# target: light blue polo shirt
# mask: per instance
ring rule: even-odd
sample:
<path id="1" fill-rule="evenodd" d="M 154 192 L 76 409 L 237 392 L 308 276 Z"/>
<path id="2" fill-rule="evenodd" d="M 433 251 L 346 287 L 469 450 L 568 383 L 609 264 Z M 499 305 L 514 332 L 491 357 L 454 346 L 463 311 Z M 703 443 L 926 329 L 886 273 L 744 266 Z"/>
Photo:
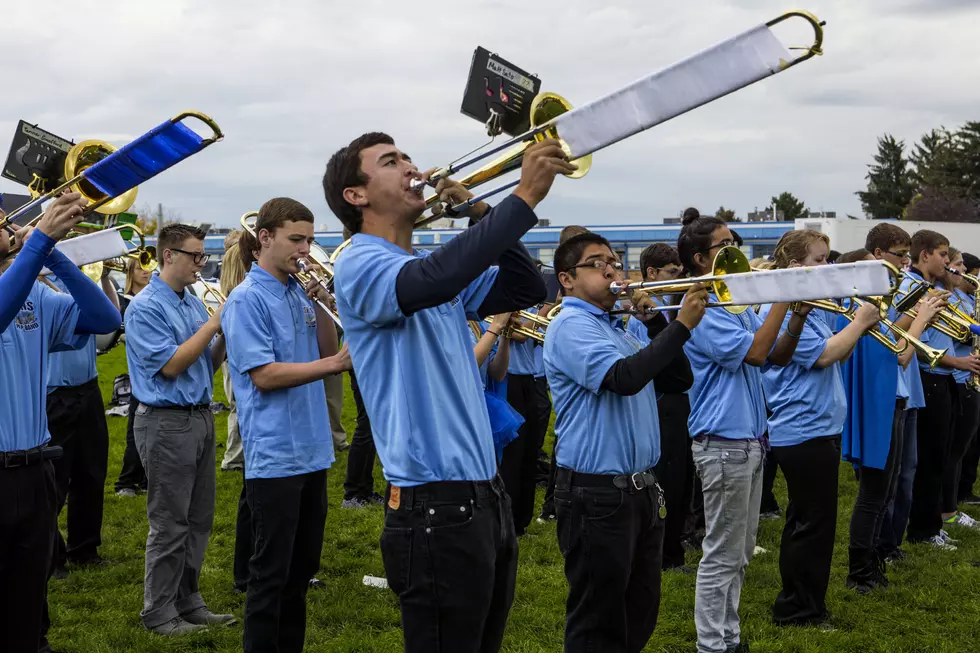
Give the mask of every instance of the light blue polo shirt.
<path id="1" fill-rule="evenodd" d="M 555 409 L 556 461 L 558 465 L 582 473 L 611 475 L 641 472 L 653 467 L 660 459 L 660 432 L 654 384 L 649 382 L 638 394 L 630 396 L 619 395 L 601 388 L 604 377 L 617 361 L 637 353 L 642 347 L 638 340 L 624 328 L 618 316 L 611 316 L 600 308 L 574 297 L 563 299 L 563 309 L 548 327 L 544 347 L 544 363 Z"/>
<path id="2" fill-rule="evenodd" d="M 533 340 L 529 339 L 522 343 L 511 341 L 510 346 L 508 370 L 508 374 L 533 376 L 536 372 L 535 353 L 536 346 Z"/>
<path id="3" fill-rule="evenodd" d="M 237 404 L 239 425 L 245 454 L 245 471 L 247 479 L 288 477 L 329 468 L 335 459 L 323 381 L 318 381 L 291 388 L 262 393 L 256 388 L 248 372 L 271 363 L 306 363 L 321 359 L 317 337 L 317 317 L 313 305 L 297 281 L 291 278 L 285 285 L 254 262 L 243 282 L 231 292 L 221 314 L 222 329 L 225 334 L 229 370 Z"/>
<path id="4" fill-rule="evenodd" d="M 498 349 L 499 337 L 494 343 L 487 357 L 479 367 L 479 372 L 484 388 L 488 386 L 488 370 L 490 362 L 495 358 Z M 472 338 L 472 344 L 474 348 L 482 335 L 486 333 L 489 326 L 482 320 L 473 320 L 478 325 L 481 335 L 478 337 L 471 327 L 470 331 Z M 511 347 L 514 345 L 511 342 Z"/>
<path id="5" fill-rule="evenodd" d="M 96 359 L 97 355 L 95 336 L 78 336 L 79 349 L 49 353 L 47 391 L 49 393 L 60 387 L 74 387 L 87 383 L 97 377 Z M 68 289 L 58 277 L 51 275 L 47 278 L 64 293 L 68 293 Z"/>
<path id="6" fill-rule="evenodd" d="M 635 316 L 631 316 L 626 322 L 626 330 L 633 335 L 640 344 L 644 347 L 650 343 L 650 339 L 647 330 L 647 325 Z"/>
<path id="7" fill-rule="evenodd" d="M 899 366 L 899 376 L 897 398 L 907 398 L 906 409 L 921 408 L 925 406 L 924 395 L 919 367 L 917 363 L 918 355 L 914 354 L 906 367 Z M 907 293 L 911 285 L 911 281 L 906 273 L 902 278 L 900 286 L 902 293 Z M 889 306 L 888 319 L 895 322 L 901 317 L 893 306 Z M 930 330 L 928 326 L 923 335 Z"/>
<path id="8" fill-rule="evenodd" d="M 765 404 L 762 382 L 762 368 L 745 363 L 744 359 L 752 344 L 755 332 L 762 326 L 762 320 L 751 308 L 736 316 L 723 309 L 707 309 L 703 318 L 684 347 L 691 365 L 694 379 L 689 394 L 691 409 L 688 428 L 692 438 L 701 435 L 712 435 L 732 439 L 753 439 L 762 437 L 767 427 Z"/>
<path id="9" fill-rule="evenodd" d="M 472 334 L 465 317 L 477 311 L 497 277 L 496 267 L 484 272 L 451 301 L 405 316 L 397 300 L 396 281 L 399 271 L 407 262 L 430 255 L 417 249 L 410 253 L 383 239 L 365 234 L 354 234 L 351 245 L 338 260 L 335 271 L 338 310 L 346 333 L 346 338 L 386 478 L 394 485 L 404 487 L 445 480 L 491 480 L 497 467 L 483 384 L 473 355 Z"/>
<path id="10" fill-rule="evenodd" d="M 953 304 L 963 312 L 972 316 L 974 309 L 974 298 L 961 290 L 958 289 L 953 291 L 953 296 L 949 298 Z M 959 357 L 968 357 L 972 352 L 972 343 L 973 339 L 971 336 L 966 343 L 954 341 L 952 355 Z M 971 375 L 970 371 L 960 370 L 951 370 L 954 378 L 957 384 L 965 384 L 969 379 Z"/>
<path id="11" fill-rule="evenodd" d="M 0 451 L 17 451 L 35 448 L 49 441 L 46 401 L 46 392 L 50 352 L 68 349 L 78 345 L 89 336 L 77 336 L 73 333 L 80 313 L 71 295 L 56 292 L 42 283 L 35 282 L 26 300 L 12 322 L 0 335 L 0 410 L 3 416 L 0 420 Z"/>
<path id="12" fill-rule="evenodd" d="M 805 323 L 791 362 L 783 367 L 767 366 L 762 375 L 765 397 L 772 415 L 767 419 L 770 444 L 775 447 L 797 445 L 814 438 L 841 434 L 847 412 L 847 404 L 839 362 L 824 368 L 814 368 L 833 333 L 826 319 L 812 311 Z M 759 318 L 764 321 L 771 309 L 771 303 L 761 307 Z M 780 337 L 786 330 L 793 313 L 787 312 L 780 331 Z"/>
<path id="13" fill-rule="evenodd" d="M 934 348 L 947 350 L 947 355 L 956 356 L 953 338 L 931 327 L 927 327 L 923 332 L 920 340 Z M 921 371 L 932 374 L 946 376 L 952 375 L 953 369 L 944 367 L 940 364 L 930 370 L 929 364 L 918 359 L 916 354 L 915 359 Z M 902 282 L 903 290 L 911 285 L 911 279 L 922 280 L 921 276 L 910 270 L 905 275 Z M 945 290 L 944 286 L 938 282 L 933 285 L 938 289 Z"/>
<path id="14" fill-rule="evenodd" d="M 169 379 L 160 372 L 181 345 L 189 339 L 205 324 L 209 317 L 203 302 L 187 289 L 181 297 L 155 272 L 145 289 L 132 299 L 125 313 L 126 349 L 133 395 L 146 405 L 159 408 L 207 404 L 211 402 L 214 371 L 210 351 L 206 349 L 200 357 L 175 379 Z"/>

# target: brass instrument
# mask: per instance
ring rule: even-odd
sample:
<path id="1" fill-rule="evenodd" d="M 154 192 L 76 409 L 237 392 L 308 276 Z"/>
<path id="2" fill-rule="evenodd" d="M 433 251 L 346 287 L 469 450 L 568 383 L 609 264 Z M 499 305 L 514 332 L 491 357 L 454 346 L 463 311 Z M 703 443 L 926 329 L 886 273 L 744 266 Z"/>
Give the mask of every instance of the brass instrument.
<path id="1" fill-rule="evenodd" d="M 463 177 L 457 182 L 466 188 L 473 188 L 521 167 L 525 151 L 530 145 L 549 138 L 561 140 L 556 127 L 553 123 L 555 118 L 572 109 L 572 105 L 559 94 L 546 92 L 538 94 L 532 102 L 530 110 L 530 130 L 488 151 L 469 158 L 463 157 L 434 172 L 430 177 L 428 183 L 434 185 L 438 180 L 452 175 L 494 154 L 506 150 L 503 154 L 481 168 Z M 565 176 L 571 178 L 581 178 L 591 169 L 592 155 L 588 154 L 571 162 L 578 166 L 577 170 Z M 493 189 L 467 201 L 468 204 L 474 204 L 492 195 L 517 185 L 518 180 Z M 442 215 L 419 216 L 415 224 L 416 228 L 424 226 Z M 426 208 L 430 209 L 440 202 L 438 195 L 434 194 L 426 198 Z M 427 183 L 419 180 L 412 186 L 419 193 Z M 448 214 L 452 214 L 458 207 L 449 207 Z M 568 152 L 568 145 L 561 141 L 563 149 Z"/>
<path id="2" fill-rule="evenodd" d="M 290 275 L 305 287 L 312 279 L 332 297 L 333 267 L 325 253 L 315 242 L 311 248 L 311 260 L 319 265 L 317 258 L 325 258 L 328 267 L 315 267 L 305 258 L 297 261 L 300 271 Z M 255 228 L 255 221 L 259 215 L 259 211 L 251 211 L 244 214 L 240 220 L 241 227 L 257 241 L 257 232 Z M 339 317 L 335 310 L 317 298 L 315 302 L 335 323 L 337 327 L 343 328 Z"/>
<path id="3" fill-rule="evenodd" d="M 543 344 L 545 336 L 537 328 L 546 328 L 550 320 L 525 310 L 522 310 L 515 313 L 519 318 L 532 322 L 536 327 L 528 327 L 523 325 L 513 326 L 508 324 L 502 331 L 501 336 L 510 338 L 511 334 L 514 333 Z M 488 316 L 483 321 L 491 325 L 493 321 L 493 316 Z"/>
<path id="4" fill-rule="evenodd" d="M 196 275 L 197 280 L 204 286 L 204 293 L 199 297 L 204 303 L 209 316 L 214 316 L 216 309 L 212 307 L 211 302 L 207 301 L 209 296 L 214 304 L 215 302 L 219 307 L 223 306 L 227 299 L 218 287 L 205 280 L 202 274 L 198 272 Z"/>
<path id="5" fill-rule="evenodd" d="M 930 322 L 929 326 L 959 342 L 967 342 L 973 332 L 980 329 L 980 324 L 955 306 L 948 305 L 935 315 L 934 320 Z M 936 290 L 931 283 L 913 278 L 907 293 L 897 295 L 898 301 L 895 303 L 904 303 L 905 297 L 914 293 L 918 296 L 932 292 Z M 913 305 L 903 311 L 914 319 L 918 314 Z"/>
<path id="6" fill-rule="evenodd" d="M 974 307 L 971 319 L 974 323 L 980 324 L 980 278 L 975 276 L 960 272 L 952 268 L 947 268 L 947 272 L 951 273 L 964 279 L 974 286 Z M 971 355 L 980 355 L 980 334 L 975 330 L 971 329 Z M 971 390 L 975 392 L 980 392 L 980 374 L 971 373 L 966 385 Z"/>
<path id="7" fill-rule="evenodd" d="M 84 265 L 80 268 L 86 275 L 96 281 L 100 279 L 105 268 L 126 273 L 129 260 L 136 260 L 142 269 L 148 271 L 156 270 L 158 263 L 156 259 L 156 247 L 145 245 L 145 238 L 140 228 L 136 225 L 126 223 L 108 229 L 123 232 L 127 230 L 131 232 L 128 238 L 123 238 L 124 242 L 134 247 L 125 255 Z M 70 238 L 106 229 L 98 225 L 79 224 L 65 238 Z"/>

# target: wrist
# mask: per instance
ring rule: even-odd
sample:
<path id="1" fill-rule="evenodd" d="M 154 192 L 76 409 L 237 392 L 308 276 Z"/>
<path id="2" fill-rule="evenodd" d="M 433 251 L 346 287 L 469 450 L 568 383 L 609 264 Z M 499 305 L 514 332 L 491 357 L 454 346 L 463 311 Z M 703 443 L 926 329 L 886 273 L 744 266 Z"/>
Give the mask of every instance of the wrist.
<path id="1" fill-rule="evenodd" d="M 512 193 L 526 203 L 533 211 L 538 204 L 538 200 L 534 198 L 532 194 L 519 185 Z"/>

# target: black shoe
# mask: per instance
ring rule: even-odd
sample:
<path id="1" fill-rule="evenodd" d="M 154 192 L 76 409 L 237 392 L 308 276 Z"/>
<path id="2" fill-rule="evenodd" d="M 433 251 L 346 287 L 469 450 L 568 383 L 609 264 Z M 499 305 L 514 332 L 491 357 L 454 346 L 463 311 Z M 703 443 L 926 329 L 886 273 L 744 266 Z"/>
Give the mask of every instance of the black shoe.
<path id="1" fill-rule="evenodd" d="M 385 501 L 384 496 L 377 492 L 373 492 L 368 499 L 368 503 L 373 504 L 380 505 L 384 505 Z"/>
<path id="2" fill-rule="evenodd" d="M 65 565 L 56 565 L 52 573 L 52 577 L 55 579 L 62 580 L 68 578 L 69 572 Z"/>
<path id="3" fill-rule="evenodd" d="M 739 643 L 727 648 L 724 653 L 749 653 L 749 645 L 745 642 L 739 642 Z"/>
<path id="4" fill-rule="evenodd" d="M 114 566 L 118 563 L 102 558 L 100 555 L 96 554 L 95 555 L 83 558 L 73 559 L 69 559 L 69 563 L 74 567 L 82 567 L 86 568 L 95 567 L 101 567 Z"/>
<path id="5" fill-rule="evenodd" d="M 696 574 L 696 569 L 685 565 L 676 565 L 678 566 L 667 567 L 662 570 L 663 572 L 668 573 L 678 573 L 686 575 Z"/>
<path id="6" fill-rule="evenodd" d="M 875 551 L 851 547 L 849 551 L 849 572 L 845 582 L 845 586 L 856 591 L 859 595 L 864 595 L 882 586 L 888 584 L 882 570 L 884 563 Z"/>

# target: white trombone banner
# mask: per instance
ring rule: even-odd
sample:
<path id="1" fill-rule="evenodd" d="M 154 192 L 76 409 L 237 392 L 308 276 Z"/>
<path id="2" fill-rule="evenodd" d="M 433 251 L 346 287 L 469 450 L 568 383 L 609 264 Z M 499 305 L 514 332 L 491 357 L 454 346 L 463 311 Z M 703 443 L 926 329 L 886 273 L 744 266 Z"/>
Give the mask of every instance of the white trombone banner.
<path id="1" fill-rule="evenodd" d="M 129 250 L 118 229 L 108 229 L 60 241 L 56 244 L 56 248 L 66 256 L 77 266 L 82 266 L 127 254 Z M 40 274 L 44 275 L 51 274 L 50 270 L 44 268 Z"/>
<path id="2" fill-rule="evenodd" d="M 758 271 L 728 275 L 724 277 L 730 293 L 732 303 L 738 305 L 749 305 L 856 296 L 881 296 L 889 293 L 892 287 L 892 280 L 888 269 L 879 261 L 861 261 L 852 263 Z"/>
<path id="3" fill-rule="evenodd" d="M 574 159 L 601 149 L 785 69 L 794 57 L 766 25 L 760 25 L 637 81 L 610 94 L 559 116 L 555 121 L 561 138 L 569 145 L 569 157 Z"/>

